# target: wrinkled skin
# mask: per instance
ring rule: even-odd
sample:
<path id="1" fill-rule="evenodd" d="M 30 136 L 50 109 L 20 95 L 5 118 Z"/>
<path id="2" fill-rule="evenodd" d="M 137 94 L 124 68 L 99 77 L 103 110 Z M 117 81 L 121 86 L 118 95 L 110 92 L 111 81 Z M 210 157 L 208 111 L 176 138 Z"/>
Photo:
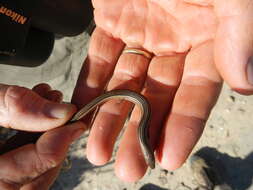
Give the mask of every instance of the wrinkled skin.
<path id="1" fill-rule="evenodd" d="M 247 67 L 249 58 L 252 54 L 253 24 L 253 1 L 247 0 L 164 0 L 93 0 L 95 11 L 95 19 L 97 26 L 92 36 L 87 59 L 84 64 L 73 96 L 73 103 L 80 108 L 93 98 L 102 93 L 104 89 L 111 90 L 116 88 L 133 90 L 141 93 L 148 98 L 152 109 L 152 116 L 150 126 L 151 142 L 155 150 L 158 163 L 165 169 L 173 170 L 179 168 L 185 161 L 201 135 L 209 115 L 218 98 L 222 86 L 223 78 L 236 91 L 246 94 L 251 94 L 253 90 L 252 81 L 253 71 L 252 66 Z M 110 160 L 114 144 L 132 105 L 128 102 L 115 100 L 105 103 L 100 109 L 93 124 L 88 141 L 87 150 L 87 157 L 93 164 L 102 165 Z M 117 176 L 126 181 L 135 181 L 141 178 L 145 173 L 147 168 L 140 149 L 136 130 L 141 112 L 135 108 L 127 125 L 116 156 L 115 171 Z M 139 55 L 121 53 L 125 46 L 141 48 L 155 55 L 151 60 Z"/>
<path id="2" fill-rule="evenodd" d="M 80 136 L 84 131 L 86 127 L 82 122 L 79 122 L 59 127 L 60 126 L 68 121 L 76 111 L 75 105 L 61 103 L 63 96 L 61 92 L 56 90 L 52 90 L 50 86 L 46 84 L 41 84 L 37 85 L 31 90 L 23 87 L 0 84 L 0 125 L 4 127 L 29 131 L 47 131 L 38 140 L 35 144 L 28 144 L 8 152 L 0 155 L 0 190 L 48 190 L 55 180 L 61 168 L 61 164 L 66 156 L 70 144 Z M 1 143 L 0 147 L 9 145 L 7 142 L 7 144 Z M 24 143 L 28 139 L 23 139 Z M 52 128 L 58 127 L 56 130 Z"/>

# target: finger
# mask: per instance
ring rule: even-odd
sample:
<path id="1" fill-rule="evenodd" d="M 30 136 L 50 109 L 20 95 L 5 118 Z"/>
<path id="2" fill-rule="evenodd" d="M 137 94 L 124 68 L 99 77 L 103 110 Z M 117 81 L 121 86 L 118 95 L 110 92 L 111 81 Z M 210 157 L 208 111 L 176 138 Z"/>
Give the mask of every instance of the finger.
<path id="1" fill-rule="evenodd" d="M 54 182 L 59 173 L 59 172 L 61 168 L 61 164 L 58 166 L 50 170 L 44 174 L 41 175 L 41 176 L 30 183 L 25 185 L 20 189 L 22 190 L 45 190 L 49 189 Z M 59 91 L 55 90 L 51 90 L 50 86 L 46 84 L 40 84 L 36 86 L 32 89 L 36 92 L 41 96 L 51 101 L 57 102 L 61 102 L 63 97 L 62 93 Z M 32 135 L 32 134 L 33 133 L 29 134 Z"/>
<path id="2" fill-rule="evenodd" d="M 206 121 L 212 108 L 216 102 L 221 89 L 222 81 L 214 66 L 213 59 L 213 43 L 210 41 L 191 50 L 191 51 L 187 56 L 182 81 L 176 94 L 171 111 L 167 119 L 157 152 L 157 157 L 162 167 L 166 169 L 172 170 L 181 166 L 184 162 L 197 142 L 202 133 Z"/>
<path id="3" fill-rule="evenodd" d="M 18 133 L 10 138 L 6 141 L 4 146 L 0 147 L 0 151 L 2 154 L 8 152 L 17 148 L 24 145 L 36 142 L 39 137 L 40 137 L 42 133 L 27 132 L 23 131 L 19 131 Z M 61 92 L 57 91 L 53 91 L 49 89 L 47 90 L 50 90 L 45 93 L 45 91 L 40 91 L 45 94 L 41 94 L 45 96 L 43 97 L 49 99 L 47 100 L 56 101 L 54 102 L 58 101 L 60 102 L 62 98 L 62 96 Z M 37 88 L 40 90 L 42 89 Z"/>
<path id="4" fill-rule="evenodd" d="M 149 66 L 147 77 L 145 83 L 144 89 L 142 90 L 142 94 L 147 98 L 150 104 L 152 112 L 151 114 L 152 116 L 150 122 L 150 128 L 149 132 L 150 136 L 150 143 L 155 147 L 157 139 L 159 138 L 161 128 L 165 118 L 170 109 L 174 96 L 179 85 L 182 77 L 185 55 L 179 55 L 158 57 L 153 58 Z M 119 150 L 117 154 L 116 160 L 115 171 L 117 176 L 122 179 L 126 181 L 136 181 L 140 179 L 145 173 L 147 167 L 143 158 L 138 138 L 137 129 L 139 125 L 139 122 L 141 115 L 140 109 L 134 108 L 133 112 L 125 133 L 121 142 Z"/>
<path id="5" fill-rule="evenodd" d="M 88 139 L 87 150 L 87 159 L 94 164 L 98 165 L 102 165 L 109 161 L 112 153 L 114 144 L 118 135 L 124 124 L 126 118 L 129 112 L 132 105 L 130 102 L 119 100 L 111 100 L 101 106 L 97 114 L 95 119 Z M 120 57 L 108 86 L 107 90 L 109 91 L 113 89 L 127 89 L 135 91 L 140 91 L 143 85 L 146 75 L 147 70 L 150 60 L 144 56 L 140 55 L 132 54 L 122 54 Z"/>
<path id="6" fill-rule="evenodd" d="M 33 88 L 32 90 L 34 91 L 42 97 L 55 102 L 62 102 L 63 96 L 63 95 L 60 91 L 56 90 L 52 90 L 50 86 L 47 84 L 41 83 L 43 84 L 39 84 L 34 87 Z"/>
<path id="7" fill-rule="evenodd" d="M 72 102 L 79 108 L 87 104 L 90 100 L 94 98 L 103 92 L 105 87 L 113 72 L 115 65 L 122 50 L 124 46 L 122 41 L 114 38 L 100 28 L 96 28 L 92 35 L 88 52 L 88 55 L 84 63 L 77 82 L 72 99 Z"/>
<path id="8" fill-rule="evenodd" d="M 16 86 L 0 85 L 0 125 L 6 127 L 10 127 L 14 129 L 30 131 L 43 131 L 57 127 L 62 125 L 69 120 L 76 110 L 75 106 L 70 104 L 60 103 L 62 104 L 52 102 L 45 99 L 41 97 L 36 93 L 31 90 L 21 87 Z"/>
<path id="9" fill-rule="evenodd" d="M 24 146 L 0 156 L 0 168 L 1 166 L 0 175 L 0 187 L 5 185 L 9 185 L 13 186 L 13 188 L 17 186 L 20 187 L 25 184 L 29 183 L 46 172 L 58 166 L 62 162 L 66 155 L 69 145 L 83 133 L 86 127 L 83 123 L 79 122 L 49 131 L 42 135 L 35 145 L 33 144 L 28 145 Z"/>
<path id="10" fill-rule="evenodd" d="M 50 90 L 52 91 L 48 91 L 44 98 L 45 98 L 51 101 L 60 103 L 60 101 L 61 103 L 63 99 L 63 95 L 62 92 L 61 92 L 57 90 Z"/>
<path id="11" fill-rule="evenodd" d="M 33 87 L 32 90 L 41 96 L 44 97 L 48 91 L 52 90 L 51 89 L 50 85 L 49 85 L 45 83 L 40 83 L 42 84 L 39 84 Z"/>
<path id="12" fill-rule="evenodd" d="M 235 90 L 241 93 L 246 94 L 253 94 L 253 27 L 253 12 L 251 11 L 253 8 L 253 2 L 246 0 L 235 0 L 228 3 L 224 1 L 216 1 L 215 7 L 219 20 L 219 26 L 217 32 L 215 43 L 215 62 L 218 69 L 220 73 L 226 82 Z"/>
<path id="13" fill-rule="evenodd" d="M 57 167 L 50 170 L 44 174 L 43 174 L 37 179 L 36 179 L 32 182 L 28 184 L 23 186 L 20 190 L 49 190 L 49 189 L 53 184 L 60 171 L 61 167 L 61 165 L 57 166 Z"/>

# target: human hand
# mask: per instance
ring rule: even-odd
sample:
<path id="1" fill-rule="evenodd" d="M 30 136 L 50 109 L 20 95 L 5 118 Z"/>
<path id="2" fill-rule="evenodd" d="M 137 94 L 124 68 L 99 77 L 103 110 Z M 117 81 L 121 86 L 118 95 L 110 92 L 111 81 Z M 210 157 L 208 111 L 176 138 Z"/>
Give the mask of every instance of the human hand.
<path id="1" fill-rule="evenodd" d="M 0 89 L 1 115 L 0 120 L 2 125 L 16 129 L 32 131 L 44 131 L 49 129 L 52 130 L 46 132 L 37 140 L 36 144 L 28 144 L 6 153 L 0 155 L 0 189 L 7 190 L 46 190 L 51 186 L 58 174 L 61 167 L 61 163 L 65 158 L 70 144 L 77 138 L 78 138 L 85 129 L 85 125 L 80 122 L 67 125 L 56 129 L 50 129 L 52 128 L 67 122 L 76 110 L 74 105 L 68 104 L 61 104 L 62 99 L 62 95 L 59 91 L 51 90 L 50 86 L 43 84 L 39 84 L 31 90 L 15 86 L 1 85 Z M 5 148 L 8 144 L 2 144 L 0 149 Z M 4 120 L 3 116 L 9 118 Z"/>
<path id="2" fill-rule="evenodd" d="M 49 130 L 55 128 L 64 124 L 70 119 L 77 109 L 74 105 L 66 103 L 60 103 L 62 100 L 62 96 L 61 92 L 55 90 L 51 90 L 50 86 L 46 84 L 40 84 L 36 86 L 31 90 L 23 87 L 0 84 L 0 126 L 1 126 L 18 130 L 34 132 L 40 132 Z"/>
<path id="3" fill-rule="evenodd" d="M 134 90 L 146 96 L 151 104 L 152 114 L 150 125 L 151 143 L 156 151 L 157 160 L 163 168 L 171 170 L 178 168 L 183 164 L 201 135 L 206 121 L 212 108 L 216 102 L 222 86 L 222 77 L 234 89 L 242 93 L 249 94 L 253 92 L 252 80 L 253 72 L 251 64 L 247 64 L 252 54 L 253 26 L 251 9 L 253 5 L 249 0 L 218 1 L 206 0 L 160 0 L 156 1 L 148 0 L 128 0 L 116 1 L 94 0 L 93 5 L 97 27 L 92 36 L 87 58 L 82 68 L 72 100 L 75 105 L 82 106 L 104 91 L 117 88 Z M 92 127 L 87 146 L 87 158 L 93 163 L 99 165 L 105 164 L 110 159 L 115 141 L 131 108 L 131 104 L 127 102 L 111 101 L 101 106 Z M 139 110 L 134 109 L 116 156 L 115 171 L 118 177 L 126 181 L 135 181 L 139 179 L 145 174 L 147 167 L 143 158 L 137 138 L 136 129 L 138 125 Z M 137 48 L 153 53 L 154 57 L 150 60 L 141 55 L 121 53 L 125 46 L 132 48 Z"/>

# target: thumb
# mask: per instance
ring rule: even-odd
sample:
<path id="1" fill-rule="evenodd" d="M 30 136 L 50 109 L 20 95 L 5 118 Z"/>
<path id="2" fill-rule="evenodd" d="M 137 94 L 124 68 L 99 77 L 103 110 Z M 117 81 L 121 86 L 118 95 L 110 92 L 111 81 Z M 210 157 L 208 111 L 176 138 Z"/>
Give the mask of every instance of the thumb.
<path id="1" fill-rule="evenodd" d="M 219 24 L 215 41 L 215 60 L 216 66 L 222 76 L 227 83 L 235 90 L 241 93 L 246 94 L 253 94 L 253 27 L 253 1 L 249 0 L 243 0 L 223 1 L 215 0 L 215 11 L 217 15 L 219 20 Z"/>
<path id="2" fill-rule="evenodd" d="M 31 182 L 46 172 L 51 170 L 56 167 L 62 162 L 65 157 L 68 150 L 69 145 L 81 135 L 87 127 L 81 122 L 71 124 L 51 130 L 43 134 L 39 139 L 35 145 L 31 144 L 24 146 L 0 156 L 0 189 L 14 189 L 12 190 L 20 189 L 20 187 Z"/>
<path id="3" fill-rule="evenodd" d="M 0 125 L 4 127 L 8 127 L 19 130 L 32 131 L 45 131 L 62 125 L 68 121 L 75 112 L 76 110 L 75 106 L 71 104 L 62 103 L 58 103 L 47 100 L 43 98 L 31 90 L 29 89 L 17 86 L 12 86 L 0 84 Z"/>

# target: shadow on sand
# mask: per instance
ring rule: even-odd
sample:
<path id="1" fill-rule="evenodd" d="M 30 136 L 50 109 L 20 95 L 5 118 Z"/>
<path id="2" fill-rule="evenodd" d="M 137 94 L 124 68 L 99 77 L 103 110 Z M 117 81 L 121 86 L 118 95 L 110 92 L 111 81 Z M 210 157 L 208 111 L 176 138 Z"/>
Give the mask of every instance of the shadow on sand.
<path id="1" fill-rule="evenodd" d="M 71 161 L 72 165 L 71 169 L 70 169 L 66 171 L 62 171 L 58 177 L 54 184 L 51 188 L 51 190 L 72 190 L 85 179 L 82 177 L 85 172 L 91 170 L 98 168 L 106 166 L 95 166 L 91 164 L 88 160 L 83 158 L 71 157 Z M 113 162 L 109 162 L 109 163 L 105 165 L 113 164 L 111 163 Z"/>
<path id="2" fill-rule="evenodd" d="M 146 184 L 139 189 L 140 190 L 167 190 L 169 189 L 165 189 L 153 184 L 149 183 L 150 184 Z"/>
<path id="3" fill-rule="evenodd" d="M 230 187 L 230 189 L 235 190 L 244 190 L 248 189 L 251 185 L 252 184 L 253 172 L 253 152 L 248 155 L 243 159 L 239 157 L 232 157 L 227 154 L 218 152 L 216 149 L 208 147 L 204 147 L 194 154 L 204 159 L 214 172 L 212 177 L 216 184 L 214 185 L 220 185 L 223 190 L 222 186 L 226 187 Z"/>
<path id="4" fill-rule="evenodd" d="M 253 152 L 248 155 L 243 159 L 239 157 L 232 157 L 227 154 L 218 152 L 216 149 L 208 147 L 204 147 L 194 154 L 204 159 L 210 168 L 211 168 L 212 172 L 208 171 L 208 174 L 211 180 L 214 182 L 215 186 L 219 186 L 219 190 L 248 190 L 252 183 L 253 173 Z M 153 184 L 146 184 L 138 190 L 168 190 Z"/>

